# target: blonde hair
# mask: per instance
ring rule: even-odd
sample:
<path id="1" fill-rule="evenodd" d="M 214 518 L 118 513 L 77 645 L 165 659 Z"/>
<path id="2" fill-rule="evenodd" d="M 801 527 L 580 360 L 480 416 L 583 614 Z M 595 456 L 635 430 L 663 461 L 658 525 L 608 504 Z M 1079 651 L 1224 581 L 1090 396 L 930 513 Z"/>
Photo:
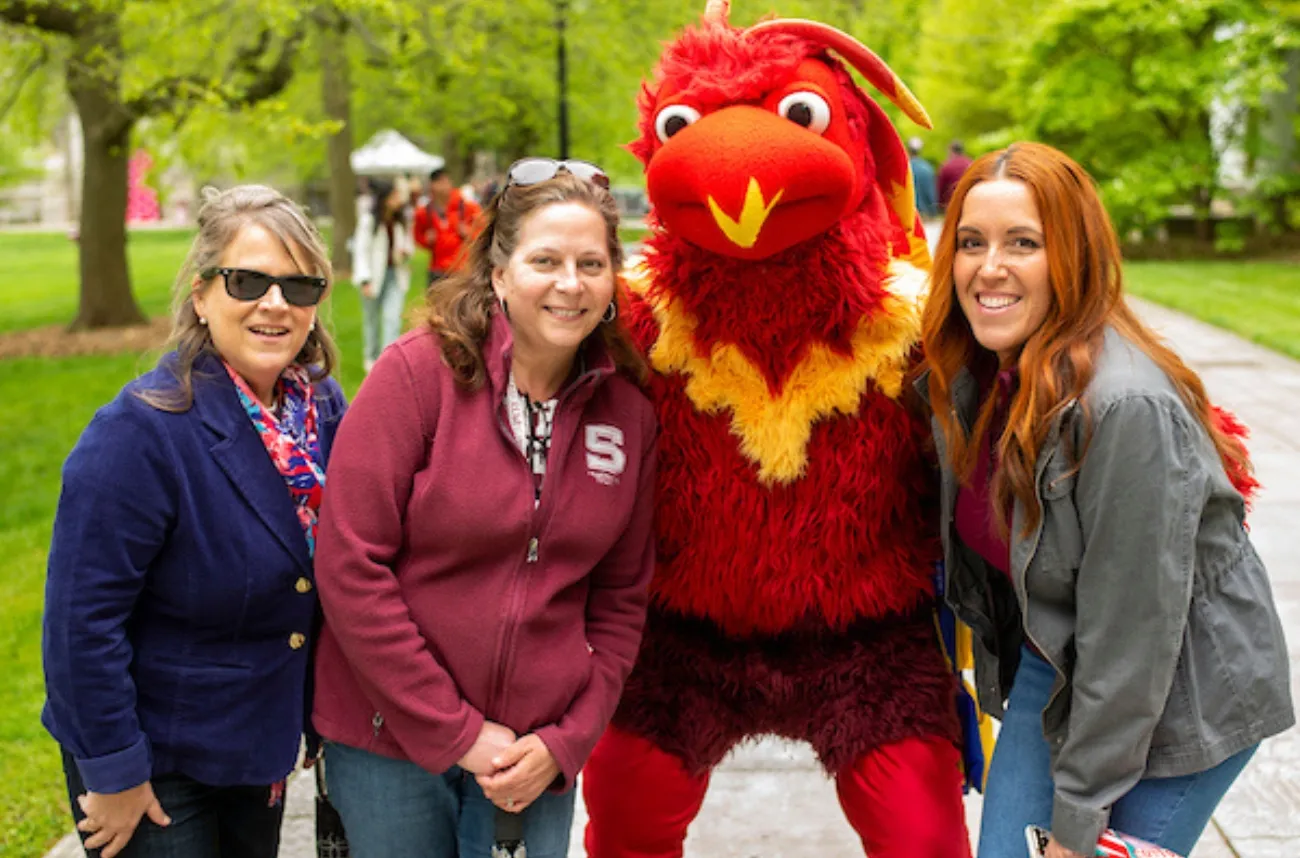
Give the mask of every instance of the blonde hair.
<path id="1" fill-rule="evenodd" d="M 194 292 L 210 290 L 219 277 L 194 285 L 201 271 L 218 267 L 225 251 L 244 225 L 255 222 L 276 237 L 292 258 L 305 257 L 307 269 L 301 273 L 324 277 L 332 287 L 333 273 L 327 249 L 317 229 L 302 208 L 277 190 L 263 185 L 240 185 L 223 191 L 208 186 L 202 190 L 203 203 L 198 211 L 198 232 L 172 287 L 172 329 L 166 348 L 175 354 L 174 363 L 163 357 L 177 384 L 139 391 L 136 396 L 161 411 L 184 412 L 193 404 L 193 364 L 202 354 L 217 354 L 207 327 L 201 324 L 193 303 Z M 294 361 L 306 368 L 313 382 L 330 376 L 338 360 L 336 345 L 318 319 Z"/>

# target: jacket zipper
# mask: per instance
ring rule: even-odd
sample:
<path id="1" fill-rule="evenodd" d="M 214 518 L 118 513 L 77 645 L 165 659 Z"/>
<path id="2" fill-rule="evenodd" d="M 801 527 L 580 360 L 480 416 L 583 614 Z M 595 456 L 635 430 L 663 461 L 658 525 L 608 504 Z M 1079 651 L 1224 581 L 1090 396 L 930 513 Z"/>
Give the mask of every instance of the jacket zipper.
<path id="1" fill-rule="evenodd" d="M 522 599 L 527 583 L 517 571 L 510 584 L 508 607 L 494 663 L 496 672 L 489 692 L 488 713 L 494 713 L 503 709 L 506 700 L 507 682 L 513 662 L 513 645 Z M 567 437 L 558 431 L 563 425 L 562 418 L 567 416 L 564 407 L 572 392 L 579 389 L 586 376 L 580 378 L 563 393 L 557 403 L 550 450 L 554 453 L 554 460 L 548 459 L 541 500 L 531 513 L 528 531 L 529 535 L 524 554 L 524 569 L 538 561 L 540 552 L 540 534 L 543 522 L 549 519 L 543 513 L 549 511 L 551 493 L 545 490 L 546 476 L 560 471 L 564 451 L 569 445 Z M 498 425 L 523 465 L 531 489 L 534 476 L 531 464 L 519 449 L 512 430 L 501 419 L 502 406 L 498 406 Z M 555 444 L 555 439 L 564 439 L 563 444 Z"/>

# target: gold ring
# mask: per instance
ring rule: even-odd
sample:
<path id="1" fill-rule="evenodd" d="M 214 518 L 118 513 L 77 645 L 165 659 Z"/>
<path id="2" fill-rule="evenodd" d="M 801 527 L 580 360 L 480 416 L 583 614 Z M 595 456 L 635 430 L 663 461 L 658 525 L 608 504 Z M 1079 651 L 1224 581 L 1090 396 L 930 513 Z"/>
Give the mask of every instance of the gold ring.
<path id="1" fill-rule="evenodd" d="M 507 798 L 505 801 L 505 805 L 507 809 L 512 809 L 515 804 L 515 800 L 512 798 Z"/>

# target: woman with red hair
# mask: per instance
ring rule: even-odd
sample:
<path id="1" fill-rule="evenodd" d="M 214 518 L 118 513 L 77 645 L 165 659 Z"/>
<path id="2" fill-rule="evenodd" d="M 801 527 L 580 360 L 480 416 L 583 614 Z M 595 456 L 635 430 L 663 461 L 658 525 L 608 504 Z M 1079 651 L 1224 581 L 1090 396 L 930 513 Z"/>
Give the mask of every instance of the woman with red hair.
<path id="1" fill-rule="evenodd" d="M 930 403 L 941 475 L 947 602 L 973 630 L 980 704 L 1003 721 L 986 785 L 979 858 L 1023 857 L 1027 824 L 1051 830 L 1048 858 L 1090 856 L 1107 826 L 1187 854 L 1216 806 L 1261 741 L 1294 724 L 1285 644 L 1265 570 L 1244 530 L 1244 496 L 1254 484 L 1238 424 L 1211 407 L 1200 379 L 1136 317 L 1123 298 L 1119 244 L 1090 176 L 1067 156 L 1043 144 L 1019 143 L 975 160 L 956 188 L 938 245 L 923 330 L 928 367 L 917 387 Z"/>

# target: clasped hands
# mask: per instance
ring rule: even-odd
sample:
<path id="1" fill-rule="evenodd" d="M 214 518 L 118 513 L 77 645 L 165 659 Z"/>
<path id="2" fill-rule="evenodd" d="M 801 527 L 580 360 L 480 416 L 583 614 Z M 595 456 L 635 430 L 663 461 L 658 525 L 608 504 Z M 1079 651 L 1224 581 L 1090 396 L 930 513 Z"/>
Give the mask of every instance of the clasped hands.
<path id="1" fill-rule="evenodd" d="M 560 773 L 559 767 L 546 745 L 534 733 L 517 738 L 514 732 L 501 724 L 485 721 L 473 746 L 458 762 L 460 767 L 473 774 L 486 797 L 496 806 L 508 812 L 521 813 L 546 790 Z"/>

